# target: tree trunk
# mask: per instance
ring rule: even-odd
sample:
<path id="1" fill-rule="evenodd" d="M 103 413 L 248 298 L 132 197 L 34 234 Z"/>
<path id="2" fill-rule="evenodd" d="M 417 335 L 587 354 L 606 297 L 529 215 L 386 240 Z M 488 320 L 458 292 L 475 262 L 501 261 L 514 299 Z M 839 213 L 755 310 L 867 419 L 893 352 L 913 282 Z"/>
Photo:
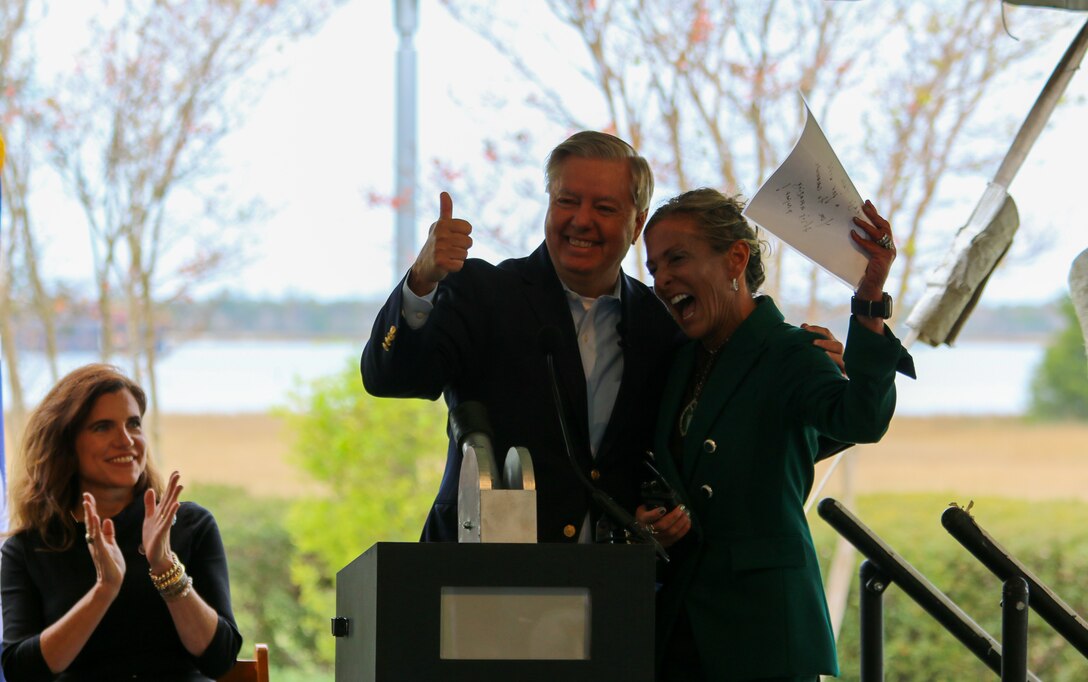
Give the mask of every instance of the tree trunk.
<path id="1" fill-rule="evenodd" d="M 30 213 L 26 202 L 29 195 L 29 180 L 23 164 L 16 162 L 5 165 L 6 205 L 8 209 L 11 242 L 5 268 L 12 268 L 17 252 L 21 253 L 23 269 L 26 280 L 24 284 L 30 291 L 30 306 L 42 326 L 46 359 L 53 383 L 59 378 L 57 355 L 56 315 L 53 299 L 48 293 L 40 274 L 39 267 L 40 255 L 31 226 Z M 10 288 L 9 293 L 14 290 L 15 284 L 12 280 L 7 283 Z"/>
<path id="2" fill-rule="evenodd" d="M 131 379 L 143 387 L 144 381 L 141 359 L 143 349 L 142 312 L 137 291 L 137 284 L 130 273 L 125 282 L 125 295 L 126 315 L 125 326 L 126 330 L 125 347 L 131 363 Z"/>
<path id="3" fill-rule="evenodd" d="M 4 422 L 4 432 L 9 435 L 13 449 L 18 450 L 26 417 L 26 410 L 23 386 L 19 369 L 18 350 L 14 336 L 14 330 L 10 292 L 10 269 L 5 267 L 0 295 L 0 342 L 6 366 L 5 382 L 0 379 L 0 391 L 3 391 L 3 407 L 8 414 Z M 4 383 L 9 390 L 5 390 Z"/>
<path id="4" fill-rule="evenodd" d="M 19 369 L 18 350 L 15 340 L 15 303 L 13 299 L 14 277 L 12 258 L 17 246 L 13 231 L 8 243 L 0 245 L 4 248 L 0 253 L 0 349 L 6 362 L 7 370 L 6 377 L 0 377 L 0 390 L 4 396 L 3 406 L 9 413 L 9 418 L 5 423 L 5 432 L 11 435 L 10 441 L 14 449 L 18 448 L 26 411 L 21 377 Z M 3 378 L 10 390 L 5 390 Z"/>
<path id="5" fill-rule="evenodd" d="M 144 421 L 144 431 L 149 435 L 152 455 L 161 468 L 164 464 L 164 457 L 160 447 L 161 439 L 159 424 L 159 404 L 157 378 L 157 343 L 155 307 L 151 289 L 151 278 L 149 273 L 143 272 L 140 279 L 140 284 L 138 292 L 141 322 L 139 326 L 141 333 L 140 343 L 144 362 L 145 376 L 144 387 L 148 397 L 148 406 Z"/>
<path id="6" fill-rule="evenodd" d="M 104 362 L 111 361 L 114 350 L 113 342 L 112 309 L 110 297 L 109 262 L 101 264 L 101 268 L 96 274 L 98 293 L 97 307 L 100 325 L 99 340 L 99 357 Z"/>

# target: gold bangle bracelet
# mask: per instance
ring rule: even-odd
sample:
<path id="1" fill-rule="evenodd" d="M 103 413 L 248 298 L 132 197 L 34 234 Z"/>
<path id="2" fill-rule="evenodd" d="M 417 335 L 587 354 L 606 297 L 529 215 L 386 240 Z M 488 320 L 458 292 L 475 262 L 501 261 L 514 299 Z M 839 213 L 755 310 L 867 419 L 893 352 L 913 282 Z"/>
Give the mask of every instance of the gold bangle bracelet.
<path id="1" fill-rule="evenodd" d="M 171 552 L 172 564 L 170 569 L 161 574 L 155 574 L 151 568 L 149 568 L 149 575 L 156 588 L 160 590 L 175 583 L 185 571 L 185 567 L 180 561 L 176 554 Z"/>
<path id="2" fill-rule="evenodd" d="M 183 580 L 186 574 L 184 571 L 178 573 L 168 581 L 156 584 L 154 584 L 157 590 L 161 592 L 169 589 L 176 585 Z"/>
<path id="3" fill-rule="evenodd" d="M 177 571 L 180 564 L 180 560 L 175 552 L 170 552 L 171 564 L 170 568 L 160 574 L 156 574 L 153 568 L 149 567 L 148 573 L 153 582 L 158 582 L 167 579 L 172 574 Z"/>

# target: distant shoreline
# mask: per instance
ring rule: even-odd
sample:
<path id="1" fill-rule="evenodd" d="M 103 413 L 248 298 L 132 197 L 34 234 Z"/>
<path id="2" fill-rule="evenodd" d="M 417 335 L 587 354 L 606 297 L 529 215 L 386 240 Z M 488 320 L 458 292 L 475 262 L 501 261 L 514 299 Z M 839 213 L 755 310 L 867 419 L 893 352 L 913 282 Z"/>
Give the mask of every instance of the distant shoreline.
<path id="1" fill-rule="evenodd" d="M 1038 423 L 1015 417 L 902 417 L 895 417 L 886 436 L 880 444 L 856 446 L 849 455 L 854 471 L 854 489 L 857 494 L 876 493 L 948 492 L 954 500 L 988 496 L 1022 499 L 1075 499 L 1088 502 L 1088 457 L 1083 456 L 1088 439 L 1088 423 Z M 180 469 L 185 483 L 241 486 L 256 495 L 283 497 L 322 494 L 322 486 L 306 480 L 305 474 L 291 462 L 294 433 L 284 417 L 270 414 L 220 414 L 188 415 L 166 414 L 161 417 L 162 453 L 166 469 Z M 820 496 L 841 494 L 843 465 Z M 17 466 L 15 452 L 7 450 L 9 473 Z M 819 483 L 830 463 L 817 466 L 815 481 Z M 445 452 L 431 454 L 437 467 L 444 462 Z"/>

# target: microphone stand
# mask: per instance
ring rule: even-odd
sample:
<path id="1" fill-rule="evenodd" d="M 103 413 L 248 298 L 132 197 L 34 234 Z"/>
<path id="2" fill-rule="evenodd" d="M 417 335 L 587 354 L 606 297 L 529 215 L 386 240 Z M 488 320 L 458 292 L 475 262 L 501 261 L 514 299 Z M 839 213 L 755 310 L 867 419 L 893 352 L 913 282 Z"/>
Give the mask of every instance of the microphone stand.
<path id="1" fill-rule="evenodd" d="M 578 479 L 591 495 L 592 499 L 605 514 L 622 527 L 645 543 L 650 544 L 661 559 L 668 562 L 669 557 L 663 546 L 630 514 L 616 503 L 609 495 L 592 484 L 581 469 L 574 455 L 574 447 L 567 425 L 564 410 L 564 403 L 560 392 L 553 354 L 549 349 L 545 355 L 553 398 L 567 456 Z"/>

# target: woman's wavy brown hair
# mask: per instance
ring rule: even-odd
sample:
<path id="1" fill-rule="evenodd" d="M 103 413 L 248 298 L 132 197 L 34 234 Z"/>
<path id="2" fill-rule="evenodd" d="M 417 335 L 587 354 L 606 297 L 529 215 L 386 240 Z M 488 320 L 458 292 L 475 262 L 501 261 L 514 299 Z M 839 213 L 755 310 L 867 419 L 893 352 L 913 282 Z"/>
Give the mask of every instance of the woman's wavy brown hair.
<path id="1" fill-rule="evenodd" d="M 75 450 L 75 440 L 99 397 L 126 389 L 137 402 L 142 417 L 146 409 L 146 395 L 142 388 L 124 375 L 116 367 L 106 364 L 89 364 L 72 371 L 53 387 L 29 416 L 21 447 L 24 474 L 14 487 L 12 497 L 12 524 L 8 535 L 30 530 L 37 531 L 48 548 L 62 551 L 71 547 L 77 535 L 75 520 L 72 514 L 79 506 L 81 501 L 78 460 Z M 159 495 L 163 486 L 147 452 L 144 471 L 134 487 L 134 495 L 141 495 L 151 486 Z"/>

